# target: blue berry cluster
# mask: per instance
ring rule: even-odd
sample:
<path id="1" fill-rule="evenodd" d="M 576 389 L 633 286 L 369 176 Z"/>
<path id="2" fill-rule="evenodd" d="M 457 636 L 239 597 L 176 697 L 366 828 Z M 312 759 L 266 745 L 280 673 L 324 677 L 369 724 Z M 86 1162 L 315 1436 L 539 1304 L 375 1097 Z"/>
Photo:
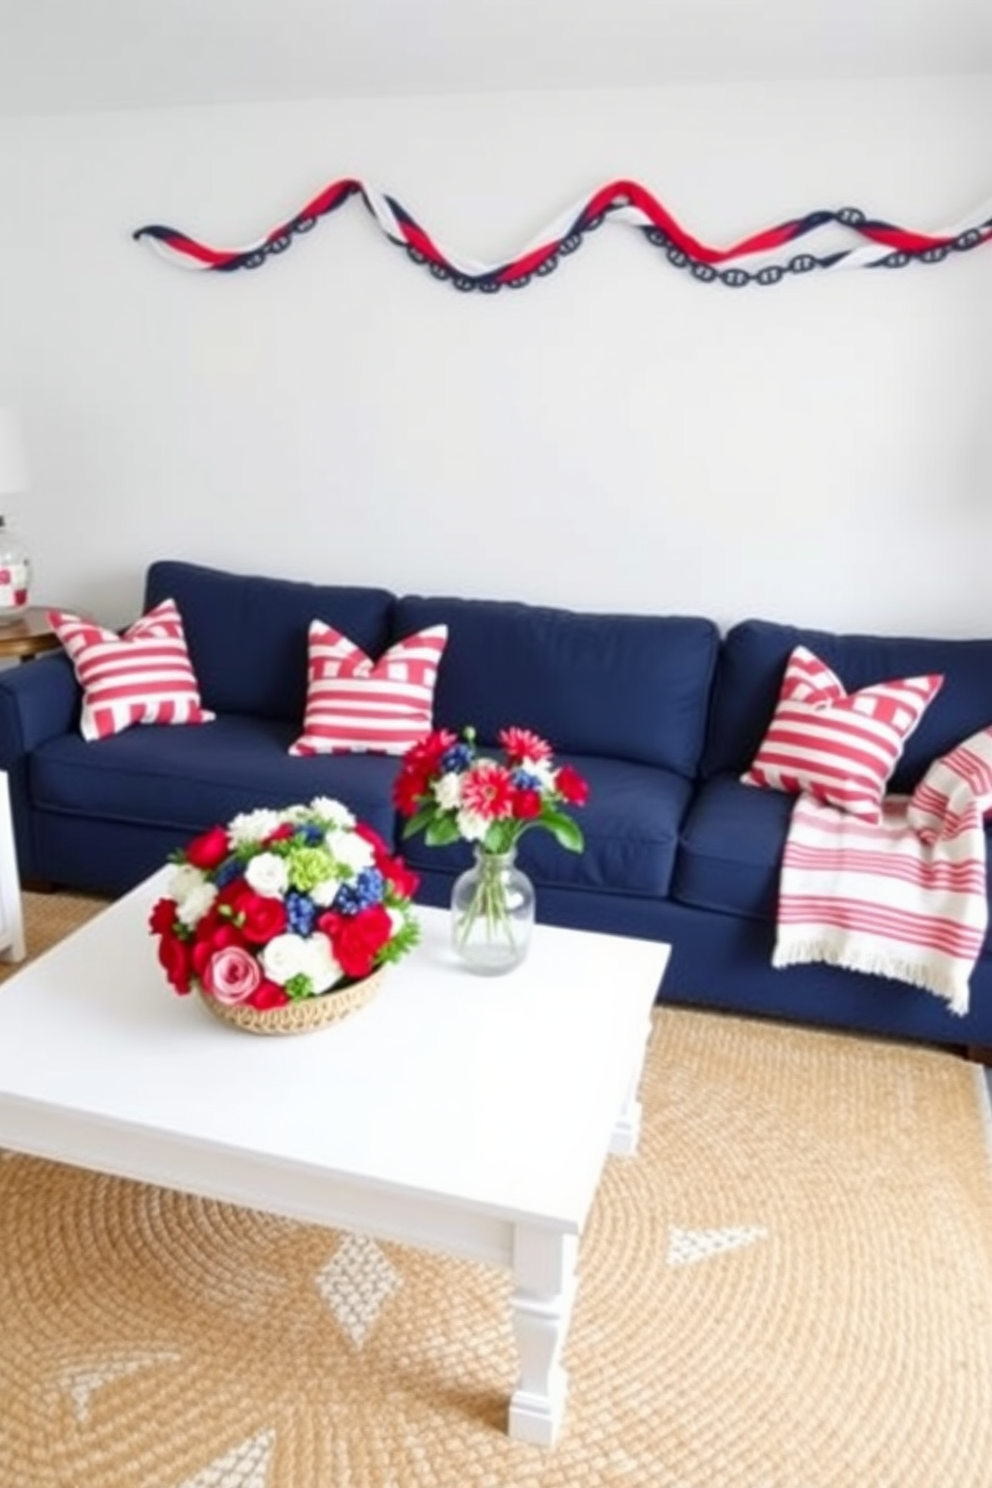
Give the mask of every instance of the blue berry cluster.
<path id="1" fill-rule="evenodd" d="M 213 878 L 218 889 L 222 889 L 244 873 L 244 864 L 235 856 L 230 856 L 214 872 Z"/>
<path id="2" fill-rule="evenodd" d="M 474 756 L 473 751 L 467 743 L 459 742 L 449 747 L 442 755 L 439 762 L 441 772 L 445 773 L 465 770 L 471 765 Z"/>
<path id="3" fill-rule="evenodd" d="M 343 884 L 335 897 L 334 906 L 339 912 L 348 915 L 354 915 L 365 909 L 382 902 L 384 896 L 385 882 L 383 875 L 378 869 L 372 867 L 362 869 L 353 885 Z"/>
<path id="4" fill-rule="evenodd" d="M 511 778 L 512 784 L 516 789 L 523 790 L 541 791 L 543 783 L 538 777 L 522 768 L 518 767 L 512 771 Z"/>
<path id="5" fill-rule="evenodd" d="M 289 890 L 285 898 L 285 906 L 287 914 L 287 929 L 293 933 L 305 937 L 311 934 L 317 911 L 317 907 L 309 896 L 296 890 Z"/>

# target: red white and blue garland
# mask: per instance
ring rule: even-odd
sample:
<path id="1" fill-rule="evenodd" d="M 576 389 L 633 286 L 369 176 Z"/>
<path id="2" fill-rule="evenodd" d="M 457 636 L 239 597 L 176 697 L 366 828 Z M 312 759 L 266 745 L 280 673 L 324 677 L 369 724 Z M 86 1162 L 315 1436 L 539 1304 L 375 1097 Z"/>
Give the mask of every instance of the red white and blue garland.
<path id="1" fill-rule="evenodd" d="M 258 268 L 290 247 L 296 235 L 306 233 L 354 196 L 359 196 L 387 238 L 438 279 L 450 282 L 457 290 L 493 293 L 504 288 L 518 289 L 554 271 L 561 259 L 575 252 L 589 234 L 610 220 L 633 226 L 675 267 L 687 270 L 695 279 L 736 287 L 777 284 L 787 275 L 834 268 L 900 268 L 914 262 L 935 263 L 988 242 L 992 236 L 992 204 L 987 204 L 955 225 L 929 233 L 905 228 L 853 208 L 818 209 L 769 227 L 725 247 L 709 245 L 690 235 L 651 193 L 634 181 L 609 182 L 567 211 L 512 259 L 488 265 L 445 251 L 396 199 L 357 179 L 343 178 L 328 185 L 296 214 L 253 243 L 238 249 L 212 248 L 169 226 L 147 225 L 132 234 L 171 261 L 193 269 L 227 272 Z M 862 241 L 846 247 L 836 242 L 837 231 Z M 816 251 L 823 239 L 832 234 L 835 242 Z"/>

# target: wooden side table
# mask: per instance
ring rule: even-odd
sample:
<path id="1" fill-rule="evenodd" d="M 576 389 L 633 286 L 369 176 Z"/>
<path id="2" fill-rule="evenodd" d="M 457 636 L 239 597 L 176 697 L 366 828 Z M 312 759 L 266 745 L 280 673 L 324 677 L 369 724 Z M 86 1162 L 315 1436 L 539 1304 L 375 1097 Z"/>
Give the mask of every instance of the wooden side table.
<path id="1" fill-rule="evenodd" d="M 48 621 L 46 608 L 41 606 L 30 606 L 16 619 L 6 622 L 0 621 L 0 660 L 7 659 L 29 660 L 42 653 L 58 648 L 60 643 Z"/>

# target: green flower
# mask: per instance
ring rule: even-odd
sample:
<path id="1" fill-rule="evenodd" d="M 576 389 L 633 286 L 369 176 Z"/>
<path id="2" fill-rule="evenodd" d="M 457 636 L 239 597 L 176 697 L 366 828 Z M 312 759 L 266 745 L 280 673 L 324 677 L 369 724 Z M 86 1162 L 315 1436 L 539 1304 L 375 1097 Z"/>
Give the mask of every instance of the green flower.
<path id="1" fill-rule="evenodd" d="M 332 856 L 325 846 L 295 846 L 287 861 L 287 867 L 290 886 L 301 893 L 308 893 L 320 883 L 327 881 L 335 876 L 335 865 Z"/>

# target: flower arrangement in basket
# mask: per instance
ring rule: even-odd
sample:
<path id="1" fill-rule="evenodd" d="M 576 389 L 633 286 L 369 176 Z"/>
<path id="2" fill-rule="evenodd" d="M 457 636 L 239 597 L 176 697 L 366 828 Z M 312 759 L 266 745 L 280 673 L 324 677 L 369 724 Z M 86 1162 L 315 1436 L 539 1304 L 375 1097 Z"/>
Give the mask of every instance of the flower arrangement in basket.
<path id="1" fill-rule="evenodd" d="M 473 727 L 466 727 L 459 736 L 449 730 L 437 729 L 406 751 L 394 788 L 394 803 L 405 817 L 404 838 L 422 831 L 427 845 L 440 846 L 462 841 L 474 844 L 476 864 L 456 882 L 452 897 L 454 943 L 456 948 L 476 971 L 507 971 L 525 955 L 534 916 L 533 886 L 515 865 L 516 848 L 525 832 L 539 828 L 550 832 L 563 848 L 578 853 L 584 846 L 583 832 L 565 808 L 583 806 L 588 798 L 588 783 L 572 765 L 555 763 L 551 745 L 529 729 L 515 726 L 502 729 L 498 735 L 502 759 L 481 754 Z"/>
<path id="2" fill-rule="evenodd" d="M 158 958 L 170 984 L 179 995 L 197 991 L 211 1012 L 250 1031 L 287 1032 L 317 1026 L 367 1002 L 378 983 L 377 972 L 410 952 L 420 936 L 411 901 L 419 881 L 373 829 L 361 823 L 340 802 L 319 796 L 306 805 L 258 809 L 237 815 L 227 826 L 214 826 L 173 855 L 168 892 L 152 909 L 149 925 L 158 942 Z"/>

